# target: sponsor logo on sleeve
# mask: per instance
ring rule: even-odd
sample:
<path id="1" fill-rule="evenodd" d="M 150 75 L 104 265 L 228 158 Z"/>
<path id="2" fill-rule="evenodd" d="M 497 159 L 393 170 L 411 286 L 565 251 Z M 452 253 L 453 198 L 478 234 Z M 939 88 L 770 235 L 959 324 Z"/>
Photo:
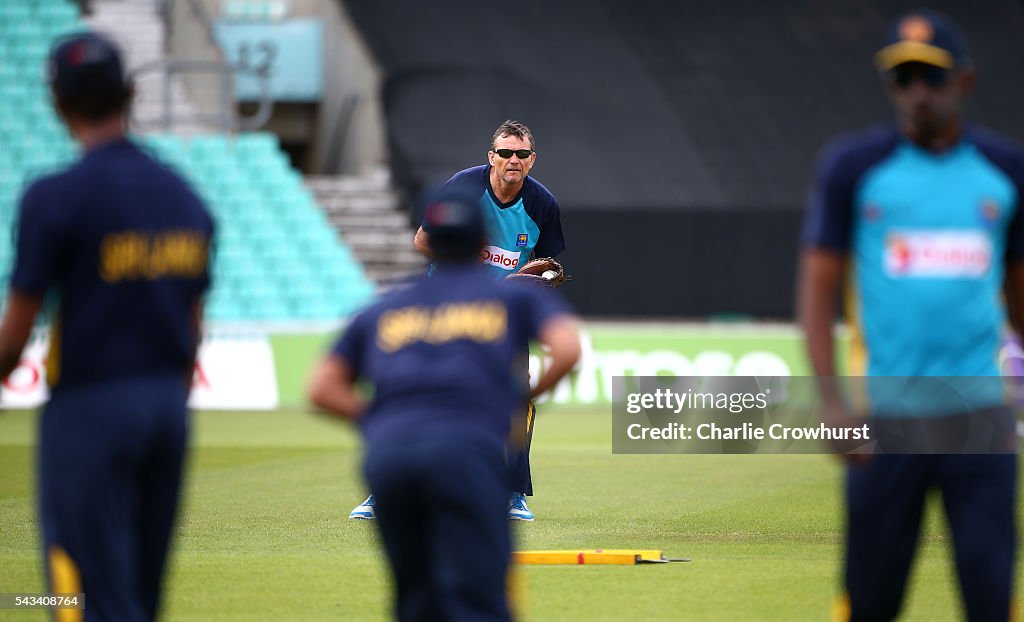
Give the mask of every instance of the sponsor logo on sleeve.
<path id="1" fill-rule="evenodd" d="M 988 274 L 992 264 L 992 242 L 983 232 L 968 230 L 912 230 L 889 233 L 885 241 L 884 268 L 887 275 L 896 278 L 978 278 Z"/>
<path id="2" fill-rule="evenodd" d="M 486 246 L 481 252 L 481 262 L 487 265 L 495 266 L 508 271 L 513 271 L 517 270 L 521 252 L 517 251 L 511 251 L 495 246 Z"/>
<path id="3" fill-rule="evenodd" d="M 983 201 L 980 209 L 982 217 L 986 224 L 993 224 L 997 222 L 1001 214 L 1000 206 L 998 202 L 992 199 L 988 199 Z"/>

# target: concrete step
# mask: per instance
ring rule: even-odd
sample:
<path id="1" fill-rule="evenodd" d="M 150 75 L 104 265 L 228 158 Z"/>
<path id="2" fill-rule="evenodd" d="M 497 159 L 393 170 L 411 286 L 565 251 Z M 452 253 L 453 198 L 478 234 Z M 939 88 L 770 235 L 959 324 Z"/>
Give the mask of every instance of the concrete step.
<path id="1" fill-rule="evenodd" d="M 394 228 L 371 228 L 335 227 L 342 239 L 353 249 L 376 248 L 407 248 L 414 249 L 414 233 L 411 229 L 405 228 L 398 229 Z"/>
<path id="2" fill-rule="evenodd" d="M 411 245 L 407 248 L 397 247 L 378 247 L 356 248 L 352 247 L 353 251 L 361 261 L 367 264 L 416 265 L 421 264 L 426 265 L 426 259 L 414 250 Z"/>
<path id="3" fill-rule="evenodd" d="M 329 214 L 348 212 L 378 212 L 395 210 L 398 206 L 397 197 L 391 193 L 368 193 L 359 195 L 329 196 L 321 196 L 321 204 Z"/>
<path id="4" fill-rule="evenodd" d="M 334 189 L 325 189 L 315 186 L 306 186 L 313 194 L 326 200 L 334 199 L 343 200 L 351 198 L 372 197 L 377 197 L 384 196 L 389 197 L 395 206 L 404 203 L 402 195 L 399 193 L 389 189 L 380 189 L 368 186 L 360 187 L 351 186 Z"/>
<path id="5" fill-rule="evenodd" d="M 392 192 L 389 173 L 385 168 L 364 176 L 310 176 L 306 178 L 306 185 L 315 193 L 336 194 L 334 193 L 377 191 Z"/>
<path id="6" fill-rule="evenodd" d="M 413 234 L 407 231 L 385 231 L 357 230 L 341 230 L 340 233 L 347 244 L 354 249 L 373 248 L 400 248 L 405 247 L 412 248 Z"/>
<path id="7" fill-rule="evenodd" d="M 410 228 L 409 220 L 405 214 L 397 211 L 391 211 L 378 213 L 361 211 L 342 214 L 329 214 L 329 221 L 339 229 L 396 229 L 405 230 Z"/>
<path id="8" fill-rule="evenodd" d="M 374 257 L 364 257 L 356 255 L 364 269 L 368 271 L 381 272 L 387 271 L 409 273 L 407 272 L 417 272 L 426 269 L 428 262 L 425 258 L 410 258 L 400 261 L 381 261 Z"/>
<path id="9" fill-rule="evenodd" d="M 411 279 L 424 273 L 427 267 L 424 266 L 406 270 L 402 269 L 386 268 L 374 269 L 368 268 L 364 271 L 368 278 L 379 285 L 386 285 Z"/>

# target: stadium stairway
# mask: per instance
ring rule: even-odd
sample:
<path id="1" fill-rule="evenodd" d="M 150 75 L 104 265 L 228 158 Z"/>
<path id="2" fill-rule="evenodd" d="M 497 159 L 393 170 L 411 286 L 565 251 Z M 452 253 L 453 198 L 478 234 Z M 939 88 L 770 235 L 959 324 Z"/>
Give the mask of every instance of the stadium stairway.
<path id="1" fill-rule="evenodd" d="M 92 13 L 85 21 L 94 30 L 113 38 L 124 50 L 128 70 L 132 71 L 144 65 L 166 59 L 165 30 L 153 0 L 98 0 L 92 4 Z M 133 105 L 133 119 L 151 122 L 160 118 L 163 108 L 163 75 L 158 72 L 149 72 L 136 77 L 136 95 Z M 194 118 L 195 107 L 189 98 L 183 80 L 176 74 L 170 81 L 172 115 L 175 119 Z M 216 129 L 196 122 L 175 122 L 175 132 L 189 134 L 210 132 Z"/>
<path id="2" fill-rule="evenodd" d="M 401 210 L 398 195 L 390 185 L 388 173 L 383 172 L 367 176 L 312 176 L 306 178 L 306 185 L 312 192 L 333 226 L 364 268 L 366 276 L 383 287 L 425 270 L 426 261 L 413 247 L 414 230 L 405 211 Z"/>

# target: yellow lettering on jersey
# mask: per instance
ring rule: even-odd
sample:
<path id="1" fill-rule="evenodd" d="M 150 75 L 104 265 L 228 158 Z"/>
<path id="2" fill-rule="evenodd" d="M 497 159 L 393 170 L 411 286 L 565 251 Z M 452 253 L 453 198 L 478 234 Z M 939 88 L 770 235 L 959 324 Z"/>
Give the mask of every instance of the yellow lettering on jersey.
<path id="1" fill-rule="evenodd" d="M 148 232 L 126 231 L 106 235 L 101 242 L 99 273 L 104 282 L 113 283 L 128 280 L 152 280 L 171 277 L 186 278 L 198 277 L 206 270 L 209 253 L 209 239 L 197 232 L 188 230 L 178 230 L 153 234 Z"/>
<path id="2" fill-rule="evenodd" d="M 496 301 L 443 304 L 433 309 L 415 306 L 399 308 L 383 313 L 377 323 L 377 345 L 383 351 L 389 353 L 418 342 L 439 345 L 462 339 L 483 343 L 491 343 L 503 340 L 507 334 L 508 322 L 506 306 Z"/>
<path id="3" fill-rule="evenodd" d="M 426 325 L 429 321 L 429 310 L 419 307 L 405 307 L 385 312 L 378 321 L 377 339 L 380 349 L 386 352 L 392 352 L 409 343 L 420 339 L 424 333 Z"/>

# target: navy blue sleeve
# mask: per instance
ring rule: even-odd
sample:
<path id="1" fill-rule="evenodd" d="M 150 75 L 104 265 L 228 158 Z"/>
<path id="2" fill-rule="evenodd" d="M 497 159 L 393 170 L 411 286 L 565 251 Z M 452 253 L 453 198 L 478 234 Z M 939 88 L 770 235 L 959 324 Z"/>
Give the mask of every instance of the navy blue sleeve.
<path id="1" fill-rule="evenodd" d="M 1011 140 L 981 131 L 974 131 L 970 136 L 978 148 L 990 161 L 1007 175 L 1014 186 L 1017 194 L 1012 216 L 1008 225 L 1006 244 L 1006 258 L 1010 260 L 1024 260 L 1024 191 L 1024 152 L 1018 144 Z"/>
<path id="2" fill-rule="evenodd" d="M 530 216 L 537 224 L 540 232 L 537 243 L 532 253 L 536 257 L 556 257 L 566 249 L 566 245 L 560 219 L 560 209 L 556 200 L 552 194 L 538 182 L 537 189 L 536 205 Z"/>
<path id="3" fill-rule="evenodd" d="M 349 364 L 356 376 L 360 376 L 365 365 L 365 361 L 368 345 L 374 337 L 376 322 L 369 312 L 365 312 L 357 315 L 349 324 L 340 338 L 331 349 L 331 354 L 344 360 Z"/>
<path id="4" fill-rule="evenodd" d="M 845 137 L 835 140 L 826 147 L 819 158 L 816 174 L 811 189 L 801 237 L 802 246 L 822 248 L 844 253 L 848 250 L 854 214 L 854 196 L 860 179 L 866 171 L 885 157 L 897 143 L 895 133 L 890 130 L 883 130 L 852 137 Z"/>
<path id="5" fill-rule="evenodd" d="M 513 307 L 513 312 L 525 313 L 526 338 L 531 340 L 538 338 L 545 324 L 557 316 L 572 315 L 572 311 L 562 297 L 553 290 L 530 283 L 510 281 L 509 286 L 517 290 L 517 300 Z"/>
<path id="6" fill-rule="evenodd" d="M 463 170 L 455 174 L 439 187 L 436 192 L 452 192 L 471 197 L 479 198 L 486 190 L 485 185 L 489 168 L 488 164 Z M 420 219 L 425 215 L 419 214 Z M 420 210 L 425 209 L 421 205 Z"/>
<path id="7" fill-rule="evenodd" d="M 804 246 L 823 248 L 845 253 L 849 246 L 852 216 L 854 181 L 844 176 L 842 152 L 837 150 L 833 147 L 825 150 L 820 157 L 810 193 L 809 203 L 803 226 L 801 241 Z"/>
<path id="8" fill-rule="evenodd" d="M 60 224 L 54 221 L 54 206 L 48 204 L 42 184 L 38 182 L 27 189 L 21 200 L 17 233 L 15 265 L 11 277 L 11 288 L 27 295 L 43 296 L 53 280 L 59 254 L 64 244 L 64 231 Z"/>

